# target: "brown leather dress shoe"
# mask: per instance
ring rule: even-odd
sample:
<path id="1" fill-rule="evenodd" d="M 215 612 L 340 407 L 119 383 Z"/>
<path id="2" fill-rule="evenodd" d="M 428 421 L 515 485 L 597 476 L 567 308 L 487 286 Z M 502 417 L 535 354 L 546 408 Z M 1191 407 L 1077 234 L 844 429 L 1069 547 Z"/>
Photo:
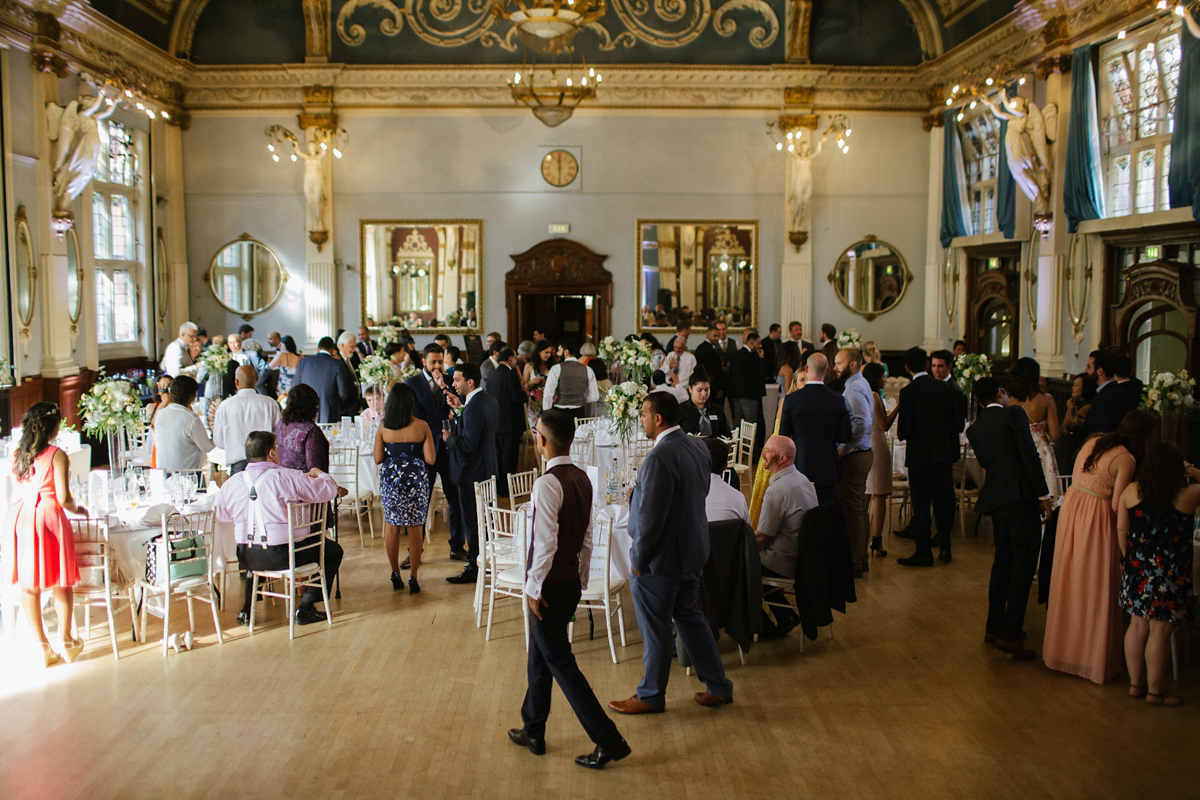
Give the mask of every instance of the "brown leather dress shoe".
<path id="1" fill-rule="evenodd" d="M 733 704 L 733 697 L 724 697 L 712 694 L 706 691 L 701 692 L 697 692 L 694 696 L 695 701 L 699 704 L 706 707 L 715 707 L 727 704 Z"/>
<path id="2" fill-rule="evenodd" d="M 1022 640 L 997 640 L 992 643 L 992 646 L 1000 650 L 1013 656 L 1014 660 L 1024 661 L 1036 658 L 1036 652 L 1025 648 Z"/>
<path id="3" fill-rule="evenodd" d="M 664 707 L 650 704 L 642 701 L 635 695 L 625 700 L 610 701 L 608 705 L 611 709 L 623 714 L 638 714 L 661 713 L 665 711 Z"/>

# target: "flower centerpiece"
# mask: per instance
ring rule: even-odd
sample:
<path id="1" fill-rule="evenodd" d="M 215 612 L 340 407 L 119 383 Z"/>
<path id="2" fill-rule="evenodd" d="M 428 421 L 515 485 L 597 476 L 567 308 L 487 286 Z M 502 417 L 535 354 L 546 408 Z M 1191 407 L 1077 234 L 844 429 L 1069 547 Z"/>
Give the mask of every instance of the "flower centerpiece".
<path id="1" fill-rule="evenodd" d="M 0 386 L 10 386 L 14 384 L 11 368 L 6 358 L 0 357 Z"/>
<path id="2" fill-rule="evenodd" d="M 650 344 L 640 339 L 619 341 L 610 336 L 603 338 L 597 350 L 599 357 L 610 363 L 619 363 L 623 368 L 626 379 L 639 384 L 644 384 L 651 372 L 653 353 Z"/>
<path id="3" fill-rule="evenodd" d="M 421 374 L 422 370 L 418 367 L 411 367 L 401 370 L 394 367 L 394 371 L 397 375 L 396 381 L 401 382 L 405 382 L 411 378 Z"/>
<path id="4" fill-rule="evenodd" d="M 629 443 L 634 437 L 641 413 L 643 401 L 647 395 L 647 389 L 639 382 L 627 381 L 611 387 L 606 395 L 605 403 L 608 414 L 617 433 L 623 443 Z"/>
<path id="5" fill-rule="evenodd" d="M 389 323 L 385 323 L 380 326 L 376 337 L 377 345 L 381 350 L 389 344 L 399 342 L 402 334 L 403 330 L 400 326 Z"/>
<path id="6" fill-rule="evenodd" d="M 225 345 L 217 344 L 210 344 L 201 354 L 197 361 L 198 364 L 204 367 L 208 375 L 224 375 L 232 358 L 232 354 Z"/>
<path id="7" fill-rule="evenodd" d="M 108 437 L 110 468 L 119 472 L 123 466 L 119 462 L 124 450 L 119 439 L 125 431 L 134 429 L 139 424 L 142 411 L 139 395 L 131 383 L 125 380 L 102 377 L 80 400 L 79 409 L 84 422 L 83 431 L 98 437 Z"/>
<path id="8" fill-rule="evenodd" d="M 992 375 L 992 365 L 986 354 L 972 354 L 960 355 L 955 362 L 953 369 L 953 377 L 968 398 L 972 395 L 974 384 L 978 379 Z"/>
<path id="9" fill-rule="evenodd" d="M 386 387 L 393 378 L 393 366 L 388 359 L 379 355 L 373 354 L 363 358 L 358 368 L 359 381 L 365 386 L 381 386 Z"/>
<path id="10" fill-rule="evenodd" d="M 838 349 L 861 349 L 862 345 L 862 337 L 856 329 L 847 329 L 839 333 L 836 340 Z"/>
<path id="11" fill-rule="evenodd" d="M 1139 407 L 1150 409 L 1163 416 L 1187 413 L 1194 404 L 1194 396 L 1195 380 L 1189 376 L 1186 370 L 1182 370 L 1177 374 L 1166 372 L 1156 372 L 1152 374 L 1149 382 L 1144 386 Z"/>

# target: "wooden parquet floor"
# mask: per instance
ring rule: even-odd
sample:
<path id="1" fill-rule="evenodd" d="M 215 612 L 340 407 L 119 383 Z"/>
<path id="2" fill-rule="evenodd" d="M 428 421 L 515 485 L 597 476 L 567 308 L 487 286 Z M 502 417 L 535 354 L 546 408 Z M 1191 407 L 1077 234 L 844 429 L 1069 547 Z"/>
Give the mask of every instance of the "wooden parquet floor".
<path id="1" fill-rule="evenodd" d="M 985 541 L 957 542 L 953 565 L 908 571 L 893 562 L 908 543 L 888 542 L 891 558 L 874 561 L 847 616 L 837 615 L 832 641 L 824 634 L 801 654 L 797 635 L 754 646 L 744 667 L 727 638 L 720 645 L 735 691 L 735 704 L 711 711 L 691 701 L 699 681 L 674 668 L 666 714 L 615 720 L 635 752 L 599 773 L 577 768 L 572 759 L 592 747 L 557 689 L 545 757 L 536 757 L 508 742 L 504 730 L 517 725 L 525 684 L 522 628 L 515 600 L 500 605 L 491 643 L 474 627 L 470 589 L 443 582 L 461 566 L 449 560 L 443 533 L 435 537 L 418 596 L 391 592 L 381 538 L 361 548 L 344 520 L 343 593 L 333 627 L 307 626 L 289 643 L 281 606 L 266 608 L 255 636 L 235 624 L 234 604 L 222 615 L 228 638 L 221 647 L 200 613 L 196 649 L 163 659 L 154 627 L 147 645 L 121 640 L 122 658 L 115 662 L 100 628 L 80 662 L 30 670 L 26 639 L 0 638 L 0 798 L 428 798 L 461 797 L 530 798 L 1016 798 L 1200 797 L 1200 761 L 1195 757 L 1200 705 L 1196 665 L 1183 664 L 1177 691 L 1190 701 L 1181 709 L 1156 708 L 1127 697 L 1124 678 L 1102 687 L 1028 663 L 1017 663 L 981 642 L 992 547 Z M 602 702 L 631 695 L 641 675 L 641 643 L 631 606 L 625 610 L 630 642 L 612 665 L 601 626 L 592 642 L 577 625 L 575 653 Z M 1031 646 L 1040 651 L 1045 610 L 1031 602 L 1027 623 Z"/>

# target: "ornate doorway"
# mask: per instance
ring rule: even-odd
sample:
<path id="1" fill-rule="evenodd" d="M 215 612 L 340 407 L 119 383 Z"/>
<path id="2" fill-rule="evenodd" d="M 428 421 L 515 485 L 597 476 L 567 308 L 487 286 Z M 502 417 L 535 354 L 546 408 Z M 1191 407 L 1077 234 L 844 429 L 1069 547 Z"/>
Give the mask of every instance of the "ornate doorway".
<path id="1" fill-rule="evenodd" d="M 552 239 L 541 242 L 523 253 L 511 256 L 515 267 L 506 274 L 507 341 L 514 344 L 531 337 L 535 329 L 553 341 L 571 337 L 582 344 L 589 336 L 597 343 L 610 332 L 612 293 L 612 274 L 602 266 L 607 256 L 595 253 L 582 244 L 567 239 Z"/>
<path id="2" fill-rule="evenodd" d="M 968 306 L 966 341 L 971 352 L 986 354 L 993 362 L 995 374 L 1000 374 L 1010 369 L 1018 354 L 1018 330 L 1019 246 L 1000 248 L 968 248 L 967 292 Z"/>

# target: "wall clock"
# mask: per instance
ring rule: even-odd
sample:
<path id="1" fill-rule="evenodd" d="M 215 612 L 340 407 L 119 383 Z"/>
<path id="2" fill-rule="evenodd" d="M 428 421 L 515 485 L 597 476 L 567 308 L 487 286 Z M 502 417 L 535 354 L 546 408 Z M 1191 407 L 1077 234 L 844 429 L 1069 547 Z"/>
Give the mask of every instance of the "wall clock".
<path id="1" fill-rule="evenodd" d="M 554 187 L 564 187 L 573 182 L 578 175 L 579 167 L 577 159 L 571 152 L 561 149 L 551 151 L 544 156 L 541 162 L 541 173 L 545 181 Z"/>

